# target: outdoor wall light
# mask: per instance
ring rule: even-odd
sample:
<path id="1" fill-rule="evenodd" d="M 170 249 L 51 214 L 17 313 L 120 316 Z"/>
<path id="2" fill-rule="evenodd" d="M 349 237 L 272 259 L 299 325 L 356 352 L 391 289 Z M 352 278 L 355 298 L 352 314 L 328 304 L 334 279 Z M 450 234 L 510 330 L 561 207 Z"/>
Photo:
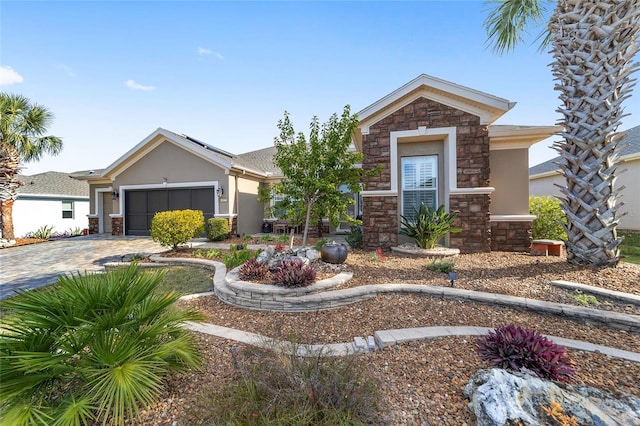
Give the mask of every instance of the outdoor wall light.
<path id="1" fill-rule="evenodd" d="M 216 193 L 219 199 L 220 198 L 224 195 L 224 188 L 220 185 L 219 184 L 216 190 Z"/>
<path id="2" fill-rule="evenodd" d="M 119 193 L 118 191 L 114 191 L 110 194 L 112 195 L 112 200 L 115 200 L 119 198 Z"/>

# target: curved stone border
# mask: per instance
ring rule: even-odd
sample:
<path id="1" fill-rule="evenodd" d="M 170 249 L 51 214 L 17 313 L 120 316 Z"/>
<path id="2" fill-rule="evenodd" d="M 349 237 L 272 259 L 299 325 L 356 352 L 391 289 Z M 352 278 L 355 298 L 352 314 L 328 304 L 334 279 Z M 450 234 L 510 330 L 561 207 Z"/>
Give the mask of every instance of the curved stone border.
<path id="1" fill-rule="evenodd" d="M 640 306 L 640 296 L 612 290 L 605 289 L 600 287 L 596 287 L 583 284 L 570 282 L 561 280 L 551 281 L 551 285 L 565 289 L 576 290 L 606 297 L 635 305 Z"/>
<path id="2" fill-rule="evenodd" d="M 478 292 L 470 290 L 447 287 L 412 284 L 377 284 L 306 294 L 300 296 L 268 294 L 253 291 L 248 294 L 241 294 L 229 286 L 226 280 L 226 267 L 220 262 L 202 259 L 164 258 L 159 256 L 152 256 L 150 260 L 171 263 L 211 265 L 215 267 L 214 282 L 214 293 L 220 300 L 235 306 L 255 310 L 269 310 L 283 312 L 299 312 L 324 310 L 343 306 L 370 299 L 378 295 L 387 294 L 423 294 L 436 297 L 463 300 L 522 309 L 568 317 L 568 318 L 602 324 L 615 328 L 634 331 L 640 330 L 640 316 L 583 307 L 501 294 Z M 256 288 L 262 287 L 254 284 Z"/>
<path id="3" fill-rule="evenodd" d="M 375 347 L 364 348 L 357 343 L 364 338 L 355 337 L 353 342 L 345 343 L 337 343 L 321 345 L 294 345 L 289 342 L 282 342 L 257 334 L 212 324 L 188 322 L 184 325 L 190 330 L 256 346 L 265 347 L 273 347 L 274 344 L 282 348 L 295 348 L 298 356 L 314 356 L 321 354 L 328 356 L 337 356 L 360 353 L 378 349 L 407 342 L 432 338 L 455 336 L 483 336 L 493 329 L 485 327 L 455 326 L 444 326 L 383 330 L 374 332 Z M 562 338 L 557 336 L 545 335 L 556 343 L 565 347 L 584 351 L 595 352 L 640 363 L 640 354 L 632 352 L 576 340 Z"/>

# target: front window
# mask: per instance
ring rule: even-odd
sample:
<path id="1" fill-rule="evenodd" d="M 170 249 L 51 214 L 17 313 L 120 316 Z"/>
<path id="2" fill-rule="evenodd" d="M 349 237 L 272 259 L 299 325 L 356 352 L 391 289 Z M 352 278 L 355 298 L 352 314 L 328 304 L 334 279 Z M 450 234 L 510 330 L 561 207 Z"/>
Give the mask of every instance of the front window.
<path id="1" fill-rule="evenodd" d="M 271 201 L 272 213 L 272 217 L 279 218 L 280 218 L 284 217 L 285 213 L 285 209 L 276 209 L 276 203 L 280 202 L 285 200 L 285 196 L 283 194 L 273 193 L 272 196 L 273 194 Z"/>
<path id="2" fill-rule="evenodd" d="M 73 206 L 73 201 L 62 201 L 62 218 L 65 219 L 73 219 L 74 215 L 73 213 L 73 209 L 74 205 Z"/>
<path id="3" fill-rule="evenodd" d="M 412 217 L 419 208 L 422 202 L 433 211 L 438 207 L 437 178 L 437 155 L 428 156 L 404 157 L 401 160 L 402 178 L 402 198 L 401 215 L 407 217 Z"/>

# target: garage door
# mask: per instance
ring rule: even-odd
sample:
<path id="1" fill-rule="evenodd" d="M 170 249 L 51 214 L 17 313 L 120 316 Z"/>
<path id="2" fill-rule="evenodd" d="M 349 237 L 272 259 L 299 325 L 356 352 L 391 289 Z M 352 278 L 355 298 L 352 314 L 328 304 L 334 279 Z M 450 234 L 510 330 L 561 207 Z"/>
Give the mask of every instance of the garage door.
<path id="1" fill-rule="evenodd" d="M 161 211 L 190 209 L 203 211 L 206 220 L 215 216 L 215 187 L 207 187 L 203 188 L 182 188 L 143 190 L 125 190 L 125 235 L 150 235 L 151 222 L 155 213 Z"/>

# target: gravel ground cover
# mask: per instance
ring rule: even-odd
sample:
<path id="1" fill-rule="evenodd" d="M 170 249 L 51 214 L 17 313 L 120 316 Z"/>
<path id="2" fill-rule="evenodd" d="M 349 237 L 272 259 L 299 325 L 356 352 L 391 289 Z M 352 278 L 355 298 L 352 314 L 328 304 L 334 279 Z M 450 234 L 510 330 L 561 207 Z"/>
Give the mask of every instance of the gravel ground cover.
<path id="1" fill-rule="evenodd" d="M 535 329 L 542 333 L 640 352 L 640 332 L 619 330 L 533 312 L 419 295 L 385 295 L 363 302 L 333 310 L 307 313 L 281 313 L 248 311 L 229 306 L 210 296 L 187 302 L 205 314 L 208 322 L 258 333 L 275 338 L 312 343 L 350 342 L 356 336 L 369 336 L 376 330 L 447 325 L 471 325 L 493 327 L 509 323 Z M 467 410 L 462 390 L 475 371 L 489 367 L 474 354 L 473 337 L 447 337 L 404 344 L 359 356 L 364 364 L 379 379 L 383 396 L 378 424 L 409 425 L 462 425 L 475 423 Z M 551 287 L 550 280 L 562 279 L 640 295 L 640 265 L 624 264 L 612 269 L 596 270 L 569 265 L 562 257 L 532 257 L 526 254 L 495 253 L 462 255 L 454 260 L 458 277 L 455 287 L 575 304 L 569 292 Z M 183 425 L 198 392 L 210 386 L 217 387 L 232 380 L 231 341 L 210 336 L 198 335 L 204 351 L 205 363 L 202 371 L 174 376 L 168 380 L 162 401 L 142 412 L 140 424 L 171 425 L 176 419 Z M 446 275 L 427 270 L 426 260 L 388 254 L 384 261 L 372 253 L 353 251 L 341 269 L 351 270 L 355 277 L 344 286 L 366 285 L 377 283 L 409 283 L 427 285 L 450 285 Z M 640 364 L 595 353 L 568 350 L 577 370 L 576 383 L 583 383 L 613 392 L 627 392 L 640 397 Z M 591 307 L 638 314 L 637 307 L 597 298 L 599 304 Z"/>

